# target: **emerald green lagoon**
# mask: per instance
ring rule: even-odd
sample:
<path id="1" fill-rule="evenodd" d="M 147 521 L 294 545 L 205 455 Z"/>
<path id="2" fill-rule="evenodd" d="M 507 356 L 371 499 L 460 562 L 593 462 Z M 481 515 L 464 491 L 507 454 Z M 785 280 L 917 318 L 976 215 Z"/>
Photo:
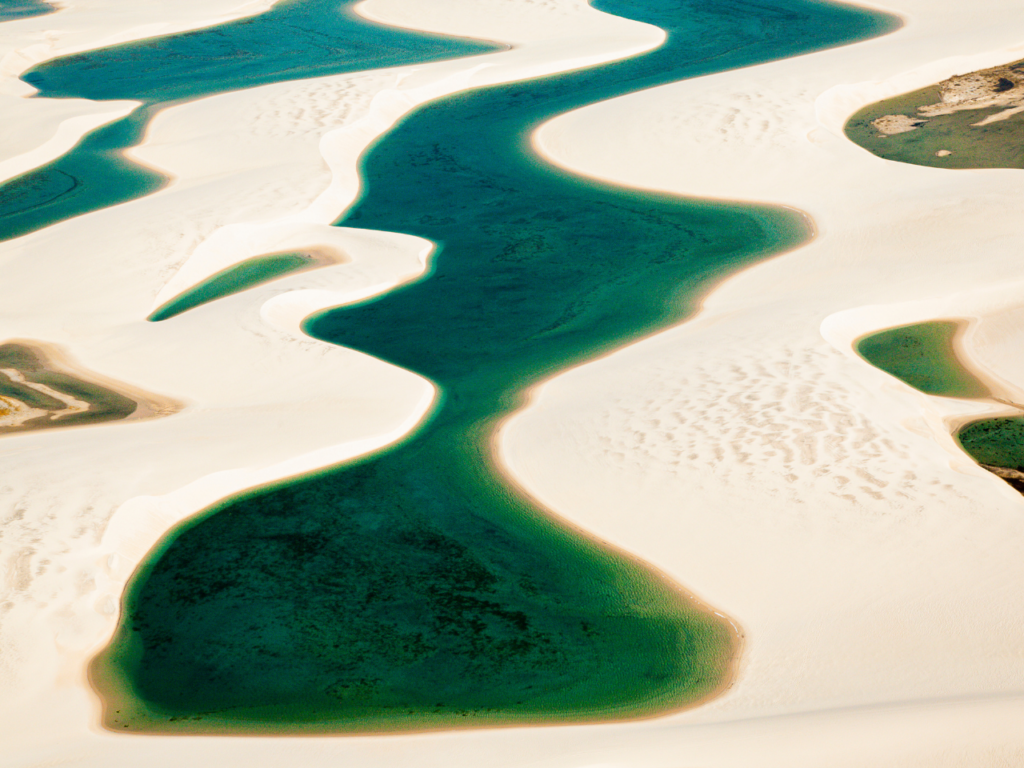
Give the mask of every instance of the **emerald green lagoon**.
<path id="1" fill-rule="evenodd" d="M 491 458 L 493 431 L 539 379 L 683 320 L 722 277 L 807 239 L 803 219 L 786 209 L 682 199 L 582 180 L 545 165 L 529 150 L 529 132 L 555 114 L 616 94 L 864 39 L 895 28 L 891 16 L 813 0 L 601 0 L 598 9 L 663 26 L 670 34 L 662 49 L 624 62 L 527 82 L 460 93 L 416 110 L 365 154 L 363 196 L 340 224 L 420 235 L 438 243 L 432 273 L 377 300 L 311 317 L 305 329 L 316 338 L 357 349 L 429 377 L 442 394 L 430 418 L 400 444 L 356 462 L 228 499 L 169 532 L 130 580 L 114 641 L 95 659 L 90 675 L 104 702 L 104 724 L 116 731 L 180 733 L 338 733 L 645 717 L 698 703 L 728 686 L 740 645 L 733 627 L 651 568 L 552 517 L 503 478 Z M 622 508 L 622 516 L 642 518 L 645 509 Z"/>
<path id="2" fill-rule="evenodd" d="M 892 328 L 863 337 L 855 345 L 856 351 L 870 363 L 926 394 L 965 398 L 986 397 L 989 393 L 987 387 L 962 365 L 956 356 L 954 345 L 962 324 L 955 321 L 930 321 Z"/>
<path id="3" fill-rule="evenodd" d="M 297 272 L 314 268 L 321 263 L 310 254 L 298 253 L 285 253 L 258 256 L 243 261 L 217 273 L 180 294 L 154 311 L 147 319 L 154 322 L 169 319 L 193 308 Z"/>
<path id="4" fill-rule="evenodd" d="M 935 104 L 940 101 L 939 87 L 935 85 L 869 105 L 851 117 L 843 129 L 850 140 L 883 159 L 931 167 L 953 169 L 1006 168 L 1024 168 L 1024 143 L 1021 139 L 1024 117 L 1018 115 L 983 126 L 973 125 L 983 119 L 1007 109 L 1003 107 L 966 110 L 921 119 L 927 121 L 911 131 L 889 135 L 882 134 L 871 123 L 884 115 L 904 115 L 917 118 L 917 107 Z M 950 152 L 940 156 L 938 152 Z"/>

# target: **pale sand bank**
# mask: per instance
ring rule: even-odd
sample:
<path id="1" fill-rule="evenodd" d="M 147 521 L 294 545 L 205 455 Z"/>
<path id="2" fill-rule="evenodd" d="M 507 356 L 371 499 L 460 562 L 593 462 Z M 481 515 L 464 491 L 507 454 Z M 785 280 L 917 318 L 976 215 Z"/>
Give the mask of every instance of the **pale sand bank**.
<path id="1" fill-rule="evenodd" d="M 811 212 L 821 230 L 814 244 L 734 277 L 711 296 L 698 319 L 553 380 L 501 435 L 504 459 L 526 488 L 569 520 L 644 558 L 737 619 L 747 631 L 747 654 L 733 690 L 707 709 L 642 723 L 352 739 L 120 738 L 97 729 L 98 708 L 84 681 L 84 662 L 110 633 L 123 579 L 169 525 L 224 494 L 371 449 L 411 429 L 433 400 L 429 383 L 370 358 L 304 339 L 295 332 L 304 313 L 415 278 L 426 265 L 428 244 L 349 232 L 336 244 L 353 262 L 287 278 L 153 325 L 141 321 L 177 272 L 181 289 L 243 256 L 322 241 L 328 210 L 355 197 L 354 157 L 408 95 L 385 95 L 376 113 L 371 94 L 398 85 L 431 93 L 569 66 L 655 44 L 658 36 L 570 4 L 450 0 L 430 10 L 437 28 L 498 40 L 544 38 L 470 74 L 458 63 L 268 86 L 168 110 L 155 122 L 138 156 L 178 177 L 175 184 L 149 198 L 83 217 L 0 246 L 5 333 L 65 343 L 92 370 L 184 399 L 192 406 L 172 418 L 141 423 L 4 439 L 4 621 L 0 633 L 0 701 L 6 759 L 14 766 L 227 765 L 471 766 L 744 766 L 989 766 L 1023 761 L 1024 613 L 1019 596 L 1024 508 L 1018 494 L 935 439 L 936 407 L 853 356 L 840 337 L 824 340 L 818 328 L 839 311 L 963 294 L 1020 272 L 1016 224 L 1022 192 L 1015 172 L 954 173 L 884 163 L 836 134 L 844 112 L 885 95 L 886 80 L 966 49 L 968 57 L 1020 44 L 1024 30 L 1009 2 L 892 1 L 909 27 L 882 40 L 657 89 L 558 120 L 542 132 L 541 145 L 568 165 L 619 180 L 690 194 L 775 201 Z M 978 324 L 972 348 L 999 358 L 1017 331 L 1009 314 L 996 325 Z M 423 24 L 421 3 L 375 0 L 373 15 Z M 317 146 L 324 131 L 378 114 L 350 131 Z M 988 368 L 1011 383 L 1023 372 L 985 361 Z M 857 334 L 889 324 L 868 311 Z M 837 83 L 868 83 L 835 94 Z"/>

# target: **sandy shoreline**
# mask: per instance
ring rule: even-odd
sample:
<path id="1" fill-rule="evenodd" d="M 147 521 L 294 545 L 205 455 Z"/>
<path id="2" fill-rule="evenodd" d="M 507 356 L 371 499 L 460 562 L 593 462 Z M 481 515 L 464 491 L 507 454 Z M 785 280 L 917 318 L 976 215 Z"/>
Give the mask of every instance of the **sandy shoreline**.
<path id="1" fill-rule="evenodd" d="M 619 546 L 612 540 L 600 538 L 571 518 L 560 515 L 558 510 L 544 504 L 539 498 L 535 497 L 508 463 L 508 457 L 503 449 L 502 436 L 508 424 L 518 414 L 531 408 L 535 397 L 545 383 L 541 382 L 530 387 L 522 393 L 522 403 L 516 411 L 497 420 L 488 431 L 489 445 L 488 457 L 497 476 L 501 477 L 514 493 L 528 500 L 531 504 L 577 536 L 596 543 L 604 549 L 615 553 L 617 557 L 642 567 L 670 590 L 679 594 L 699 613 L 716 617 L 731 626 L 732 646 L 726 672 L 716 687 L 704 696 L 675 709 L 659 711 L 649 716 L 632 718 L 630 722 L 659 719 L 705 706 L 730 690 L 737 682 L 744 660 L 746 633 L 735 619 L 690 590 L 686 586 L 630 551 Z M 537 723 L 535 727 L 557 727 L 559 722 Z M 564 371 L 552 377 L 557 379 Z M 613 724 L 621 721 L 607 720 Z"/>
<path id="2" fill-rule="evenodd" d="M 521 45 L 491 58 L 264 86 L 163 111 L 134 155 L 176 178 L 156 195 L 0 244 L 5 274 L 3 336 L 38 338 L 66 346 L 89 370 L 184 400 L 190 407 L 167 419 L 2 439 L 4 618 L 0 633 L 0 702 L 6 758 L 12 766 L 216 763 L 230 765 L 553 766 L 821 766 L 989 766 L 1024 761 L 1024 612 L 1018 595 L 1024 500 L 957 450 L 945 422 L 976 407 L 916 394 L 855 356 L 852 339 L 881 327 L 945 316 L 974 319 L 965 344 L 973 361 L 1015 394 L 1024 383 L 1017 213 L 1023 200 L 1016 171 L 952 172 L 885 163 L 844 140 L 843 119 L 866 103 L 971 69 L 1019 59 L 1024 30 L 1008 0 L 983 0 L 968 10 L 948 1 L 891 0 L 907 27 L 879 40 L 655 89 L 560 117 L 540 130 L 538 146 L 561 165 L 606 179 L 690 195 L 777 203 L 808 211 L 820 230 L 814 243 L 730 277 L 709 296 L 696 319 L 552 379 L 500 432 L 498 446 L 519 485 L 572 524 L 643 559 L 738 620 L 746 631 L 746 651 L 735 686 L 711 706 L 646 722 L 351 739 L 118 737 L 102 731 L 83 665 L 111 632 L 123 581 L 156 539 L 175 522 L 229 493 L 364 453 L 408 433 L 434 402 L 430 383 L 361 354 L 312 342 L 298 330 L 309 311 L 388 290 L 428 269 L 429 242 L 326 227 L 359 192 L 354 163 L 363 147 L 417 101 L 475 85 L 613 58 L 658 43 L 656 32 L 590 12 L 580 4 L 451 0 L 429 8 L 403 0 L 373 0 L 372 16 Z M 351 262 L 281 279 L 155 325 L 142 320 L 156 305 L 243 257 L 320 244 L 340 249 Z M 99 120 L 112 106 L 24 101 L 10 74 L 12 65 L 41 51 L 4 57 L 0 93 L 27 129 L 10 140 L 21 167 L 66 145 L 54 137 L 61 122 Z M 15 23 L 23 47 L 45 45 L 47 24 L 73 21 L 63 12 Z M 100 44 L 110 12 L 69 35 L 57 48 Z M 180 6 L 184 25 L 233 10 L 207 3 Z M 149 28 L 141 10 L 116 35 Z"/>

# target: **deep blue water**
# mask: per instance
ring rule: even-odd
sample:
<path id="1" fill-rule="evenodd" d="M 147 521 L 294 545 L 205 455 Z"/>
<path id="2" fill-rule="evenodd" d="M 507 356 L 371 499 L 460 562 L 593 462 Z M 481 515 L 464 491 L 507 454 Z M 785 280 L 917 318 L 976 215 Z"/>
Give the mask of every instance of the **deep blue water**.
<path id="1" fill-rule="evenodd" d="M 494 424 L 520 402 L 524 388 L 542 376 L 682 320 L 715 280 L 801 241 L 808 234 L 795 214 L 766 207 L 719 204 L 632 191 L 576 179 L 540 163 L 528 150 L 528 131 L 554 114 L 615 94 L 863 39 L 895 27 L 884 15 L 806 0 L 617 0 L 599 3 L 603 10 L 657 24 L 670 32 L 667 44 L 652 54 L 586 71 L 459 94 L 419 109 L 373 147 L 363 162 L 365 194 L 341 224 L 419 234 L 440 244 L 429 277 L 372 302 L 312 317 L 306 328 L 319 339 L 359 349 L 427 376 L 443 389 L 442 402 L 428 423 L 401 444 L 362 461 L 225 502 L 170 532 L 132 578 L 116 638 L 93 666 L 93 679 L 104 698 L 107 727 L 142 731 L 330 731 L 637 716 L 666 710 L 706 697 L 727 681 L 735 640 L 726 624 L 693 606 L 676 588 L 645 567 L 555 521 L 496 476 L 487 454 Z"/>

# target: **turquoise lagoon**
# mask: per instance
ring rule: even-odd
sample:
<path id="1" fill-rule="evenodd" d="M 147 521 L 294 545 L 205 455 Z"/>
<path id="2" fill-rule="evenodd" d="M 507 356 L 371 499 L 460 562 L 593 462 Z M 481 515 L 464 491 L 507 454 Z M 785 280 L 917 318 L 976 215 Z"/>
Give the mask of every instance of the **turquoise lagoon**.
<path id="1" fill-rule="evenodd" d="M 106 727 L 131 732 L 346 732 L 649 716 L 698 702 L 726 686 L 739 643 L 733 628 L 644 564 L 555 520 L 501 477 L 490 458 L 494 425 L 522 402 L 524 390 L 547 375 L 684 319 L 711 285 L 733 271 L 804 241 L 808 234 L 799 216 L 777 209 L 686 200 L 585 181 L 542 164 L 528 149 L 528 135 L 542 120 L 580 105 L 641 88 L 859 40 L 894 28 L 893 18 L 844 6 L 801 0 L 609 0 L 600 9 L 668 29 L 667 45 L 649 55 L 589 70 L 457 95 L 415 111 L 364 156 L 364 196 L 340 224 L 411 233 L 432 239 L 440 246 L 431 275 L 378 300 L 312 317 L 306 328 L 316 338 L 358 349 L 431 378 L 443 394 L 431 418 L 401 444 L 357 462 L 224 501 L 168 533 L 131 579 L 114 641 L 93 663 L 92 678 L 103 698 Z M 643 516 L 644 509 L 624 508 L 622 515 Z"/>

